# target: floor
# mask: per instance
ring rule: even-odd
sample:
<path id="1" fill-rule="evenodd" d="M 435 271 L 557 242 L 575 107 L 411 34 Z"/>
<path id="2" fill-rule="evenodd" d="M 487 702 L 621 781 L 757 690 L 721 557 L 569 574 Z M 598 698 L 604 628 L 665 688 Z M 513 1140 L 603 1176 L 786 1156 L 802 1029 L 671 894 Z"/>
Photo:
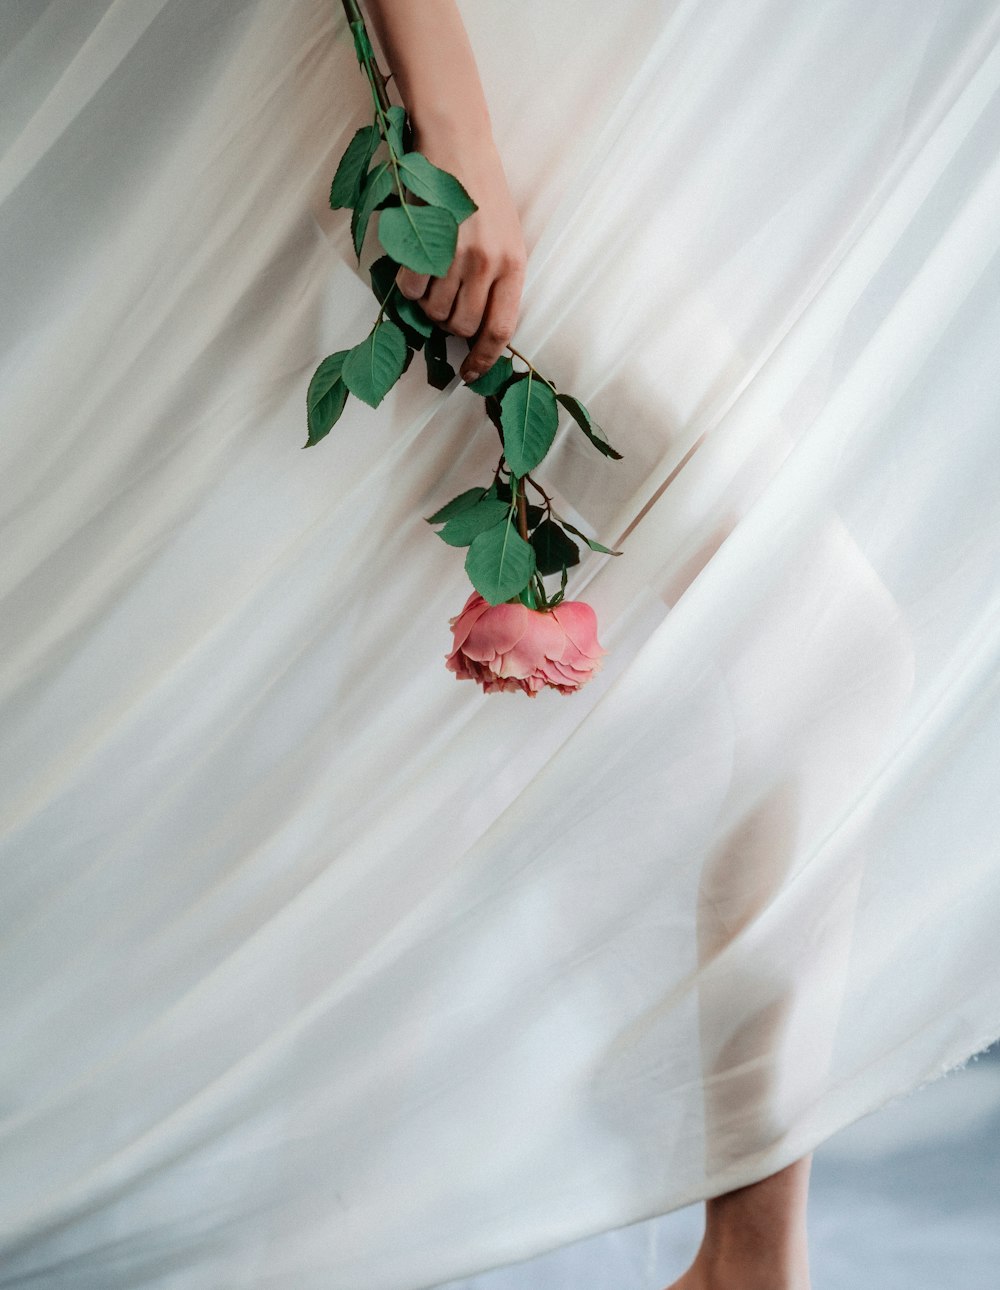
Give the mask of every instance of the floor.
<path id="1" fill-rule="evenodd" d="M 971 1063 L 852 1126 L 825 1143 L 814 1155 L 809 1210 L 813 1290 L 1000 1290 L 1000 1044 Z M 527 1262 L 453 1282 L 438 1290 L 662 1290 L 687 1266 L 702 1236 L 702 1209 L 700 1205 L 565 1247 Z"/>

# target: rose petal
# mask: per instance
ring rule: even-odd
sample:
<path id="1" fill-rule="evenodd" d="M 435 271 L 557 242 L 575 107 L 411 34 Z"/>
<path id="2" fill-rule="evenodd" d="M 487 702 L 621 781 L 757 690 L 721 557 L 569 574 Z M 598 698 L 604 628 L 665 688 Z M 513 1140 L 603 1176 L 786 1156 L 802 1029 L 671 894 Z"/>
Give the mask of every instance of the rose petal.
<path id="1" fill-rule="evenodd" d="M 597 640 L 597 621 L 595 611 L 587 602 L 564 601 L 552 611 L 571 642 L 587 657 L 599 657 L 609 652 L 600 646 Z"/>
<path id="2" fill-rule="evenodd" d="M 468 599 L 460 614 L 451 620 L 454 634 L 453 643 L 453 650 L 462 647 L 474 625 L 490 607 L 488 602 L 475 590 Z"/>
<path id="3" fill-rule="evenodd" d="M 477 676 L 470 666 L 468 661 L 460 651 L 456 651 L 446 658 L 446 668 L 453 671 L 458 679 L 467 679 L 478 680 Z"/>
<path id="4" fill-rule="evenodd" d="M 590 679 L 590 672 L 577 671 L 565 668 L 563 664 L 556 662 L 549 662 L 546 666 L 546 672 L 550 684 L 556 686 L 569 686 L 577 689 Z"/>
<path id="5" fill-rule="evenodd" d="M 488 662 L 513 648 L 526 630 L 528 609 L 522 604 L 504 604 L 490 607 L 475 623 L 463 645 L 463 650 L 468 656 L 481 662 Z"/>
<path id="6" fill-rule="evenodd" d="M 528 620 L 526 630 L 516 645 L 505 655 L 504 664 L 505 674 L 526 675 L 537 667 L 540 661 L 546 658 L 561 659 L 567 643 L 567 638 L 562 627 L 553 617 L 551 612 L 528 610 Z"/>

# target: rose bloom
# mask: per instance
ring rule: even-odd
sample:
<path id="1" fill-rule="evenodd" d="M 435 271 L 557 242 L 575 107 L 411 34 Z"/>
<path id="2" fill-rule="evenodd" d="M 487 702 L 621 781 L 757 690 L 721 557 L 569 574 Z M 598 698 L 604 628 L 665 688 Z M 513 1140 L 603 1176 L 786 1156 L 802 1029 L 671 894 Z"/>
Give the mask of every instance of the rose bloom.
<path id="1" fill-rule="evenodd" d="M 491 606 L 478 592 L 472 592 L 460 614 L 450 619 L 453 630 L 453 646 L 445 664 L 458 678 L 475 680 L 485 692 L 522 691 L 532 697 L 544 686 L 569 694 L 580 688 L 602 666 L 601 657 L 608 652 L 598 644 L 596 616 L 591 606 L 582 601 L 563 601 L 551 610 L 531 609 L 519 602 Z"/>

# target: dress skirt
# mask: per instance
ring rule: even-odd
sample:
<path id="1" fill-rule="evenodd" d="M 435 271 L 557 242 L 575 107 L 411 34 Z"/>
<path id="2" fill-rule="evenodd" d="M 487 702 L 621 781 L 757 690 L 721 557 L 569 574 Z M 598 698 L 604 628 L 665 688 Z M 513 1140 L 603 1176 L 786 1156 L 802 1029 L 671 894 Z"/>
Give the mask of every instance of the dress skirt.
<path id="1" fill-rule="evenodd" d="M 490 479 L 498 447 L 481 400 L 458 383 L 431 389 L 417 361 L 376 411 L 353 399 L 328 437 L 304 453 L 306 385 L 324 356 L 362 340 L 376 314 L 367 274 L 376 239 L 355 258 L 346 214 L 327 205 L 336 161 L 372 108 L 339 3 L 327 0 L 33 0 L 0 8 L 0 740 L 0 1035 L 0 1287 L 61 1290 L 417 1290 L 674 1209 L 772 1174 L 849 1124 L 967 1060 L 1000 1035 L 1000 859 L 997 840 L 1000 233 L 1000 10 L 987 0 L 814 6 L 786 0 L 461 0 L 530 254 L 516 347 L 595 415 L 622 460 L 603 458 L 566 416 L 538 475 L 562 514 L 621 556 L 585 551 L 566 592 L 596 609 L 605 667 L 576 694 L 487 694 L 445 669 L 450 624 L 470 590 L 460 557 L 424 520 L 453 495 Z"/>

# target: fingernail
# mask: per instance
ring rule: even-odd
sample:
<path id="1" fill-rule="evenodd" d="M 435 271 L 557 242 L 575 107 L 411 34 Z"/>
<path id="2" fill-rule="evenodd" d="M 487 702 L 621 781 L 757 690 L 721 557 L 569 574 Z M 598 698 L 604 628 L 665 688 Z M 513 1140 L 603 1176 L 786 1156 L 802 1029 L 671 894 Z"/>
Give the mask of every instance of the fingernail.
<path id="1" fill-rule="evenodd" d="M 463 379 L 465 383 L 469 384 L 480 378 L 483 374 L 482 370 L 475 368 L 469 368 L 463 374 Z"/>

